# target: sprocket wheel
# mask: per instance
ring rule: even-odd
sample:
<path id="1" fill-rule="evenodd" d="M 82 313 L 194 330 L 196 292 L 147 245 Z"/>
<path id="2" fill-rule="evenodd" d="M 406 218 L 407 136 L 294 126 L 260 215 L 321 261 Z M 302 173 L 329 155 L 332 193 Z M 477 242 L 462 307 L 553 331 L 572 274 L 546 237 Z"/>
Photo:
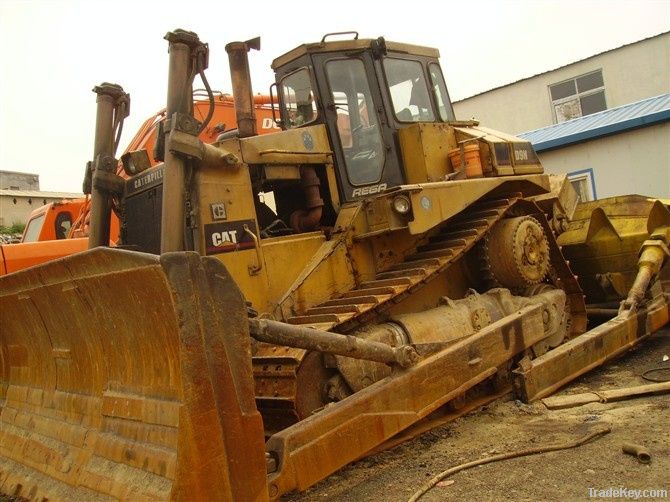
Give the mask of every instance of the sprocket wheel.
<path id="1" fill-rule="evenodd" d="M 534 218 L 530 216 L 521 216 L 502 220 L 493 227 L 486 239 L 484 250 L 484 256 L 491 278 L 497 285 L 511 289 L 519 289 L 538 284 L 545 278 L 550 266 L 549 247 L 546 235 L 540 223 Z"/>

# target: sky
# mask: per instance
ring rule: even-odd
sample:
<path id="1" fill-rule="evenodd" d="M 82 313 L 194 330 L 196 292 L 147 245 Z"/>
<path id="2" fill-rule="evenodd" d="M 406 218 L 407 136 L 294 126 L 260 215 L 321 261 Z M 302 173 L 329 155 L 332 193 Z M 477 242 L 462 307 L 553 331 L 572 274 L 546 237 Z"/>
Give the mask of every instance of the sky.
<path id="1" fill-rule="evenodd" d="M 91 88 L 105 81 L 121 84 L 131 96 L 131 114 L 125 123 L 118 156 L 146 118 L 165 107 L 168 59 L 166 33 L 179 27 L 195 32 L 211 47 L 207 77 L 213 89 L 231 92 L 226 43 L 261 36 L 261 52 L 250 52 L 251 77 L 255 93 L 267 93 L 274 76 L 269 66 L 274 58 L 301 44 L 319 41 L 325 33 L 356 30 L 362 39 L 383 36 L 388 40 L 437 47 L 441 54 L 441 62 L 452 100 L 457 100 L 670 30 L 670 0 L 481 0 L 466 2 L 439 0 L 413 0 L 409 2 L 338 0 L 334 2 L 293 0 L 281 2 L 262 0 L 231 1 L 115 0 L 0 0 L 0 169 L 39 174 L 42 191 L 80 192 L 86 162 L 92 157 L 96 100 Z"/>

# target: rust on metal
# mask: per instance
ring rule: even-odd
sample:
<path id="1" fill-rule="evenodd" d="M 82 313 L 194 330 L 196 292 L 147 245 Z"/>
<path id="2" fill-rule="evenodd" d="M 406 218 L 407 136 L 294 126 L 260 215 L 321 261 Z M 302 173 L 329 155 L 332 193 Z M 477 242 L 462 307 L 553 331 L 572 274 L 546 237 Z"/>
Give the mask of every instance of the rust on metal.
<path id="1" fill-rule="evenodd" d="M 278 472 L 269 476 L 270 495 L 274 497 L 295 489 L 302 490 L 357 458 L 360 452 L 369 450 L 433 411 L 443 404 L 496 373 L 498 366 L 543 338 L 542 308 L 536 305 L 528 307 L 493 324 L 471 337 L 421 361 L 409 371 L 400 372 L 389 377 L 318 413 L 272 436 L 267 444 L 267 450 L 278 462 Z M 468 365 L 469 355 L 474 352 L 480 354 L 482 359 L 477 365 Z M 512 343 L 504 343 L 506 337 L 511 337 Z"/>
<path id="2" fill-rule="evenodd" d="M 90 230 L 88 245 L 89 249 L 99 246 L 108 246 L 111 237 L 115 240 L 119 236 L 110 236 L 110 231 L 112 207 L 112 190 L 105 182 L 106 178 L 116 178 L 115 143 L 115 134 L 121 127 L 122 122 L 129 114 L 130 99 L 128 94 L 124 92 L 121 86 L 109 83 L 103 83 L 93 89 L 97 96 L 97 107 L 93 159 L 90 164 L 91 187 L 85 187 L 86 192 L 91 194 Z"/>
<path id="3" fill-rule="evenodd" d="M 185 250 L 184 240 L 186 189 L 186 161 L 180 156 L 172 151 L 167 143 L 164 154 L 163 186 L 161 216 L 161 253 Z M 168 82 L 166 113 L 166 124 L 170 124 L 181 114 L 190 116 L 192 103 L 191 73 L 193 72 L 193 52 L 203 45 L 196 34 L 182 30 L 176 30 L 167 34 L 165 38 L 169 43 L 169 59 Z M 169 131 L 163 130 L 164 136 L 169 143 Z"/>
<path id="4" fill-rule="evenodd" d="M 250 49 L 260 50 L 260 37 L 243 42 L 234 42 L 228 43 L 225 47 L 226 52 L 228 53 L 231 78 L 239 136 L 241 138 L 253 136 L 257 135 L 253 95 L 249 68 L 248 53 Z"/>
<path id="5" fill-rule="evenodd" d="M 275 321 L 262 319 L 250 319 L 251 336 L 260 341 L 273 344 L 317 351 L 359 359 L 369 360 L 391 365 L 398 365 L 406 368 L 417 362 L 419 357 L 415 350 L 411 347 L 393 347 L 387 344 L 366 340 L 361 338 L 287 324 Z"/>
<path id="6" fill-rule="evenodd" d="M 254 403 L 245 303 L 234 282 L 218 262 L 189 253 L 170 254 L 160 257 L 99 247 L 84 254 L 32 268 L 23 274 L 0 277 L 0 308 L 3 313 L 2 364 L 2 423 L 0 431 L 0 491 L 41 500 L 91 500 L 104 495 L 125 499 L 264 500 L 266 495 L 263 425 Z M 137 299 L 148 294 L 153 298 L 150 308 Z"/>
<path id="7" fill-rule="evenodd" d="M 531 361 L 529 367 L 515 369 L 515 389 L 524 402 L 530 402 L 550 395 L 574 379 L 624 353 L 668 323 L 670 319 L 670 297 L 662 294 L 647 306 L 638 310 L 632 316 L 626 312 L 571 340 L 542 356 Z"/>

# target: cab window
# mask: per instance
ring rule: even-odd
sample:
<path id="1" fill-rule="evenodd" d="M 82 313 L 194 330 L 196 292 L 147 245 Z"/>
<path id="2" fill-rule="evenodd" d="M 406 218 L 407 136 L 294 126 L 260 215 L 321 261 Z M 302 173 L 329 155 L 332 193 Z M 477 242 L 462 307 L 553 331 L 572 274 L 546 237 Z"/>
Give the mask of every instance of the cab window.
<path id="1" fill-rule="evenodd" d="M 331 97 L 337 113 L 337 129 L 344 155 L 347 177 L 352 185 L 364 185 L 378 182 L 381 178 L 385 159 L 385 151 L 380 130 L 364 65 L 360 59 L 330 60 L 326 65 L 326 73 L 331 92 Z"/>
<path id="2" fill-rule="evenodd" d="M 44 213 L 40 215 L 35 217 L 29 221 L 25 230 L 23 237 L 22 242 L 36 242 L 39 238 L 39 236 L 46 216 Z"/>
<path id="3" fill-rule="evenodd" d="M 428 64 L 428 66 L 433 94 L 437 103 L 440 119 L 443 121 L 455 120 L 455 117 L 449 97 L 446 84 L 439 65 L 435 63 Z"/>
<path id="4" fill-rule="evenodd" d="M 427 122 L 434 121 L 435 117 L 430 100 L 428 87 L 424 76 L 422 64 L 417 61 L 393 58 L 385 58 L 383 64 L 395 116 L 399 122 Z"/>
<path id="5" fill-rule="evenodd" d="M 56 239 L 65 239 L 68 234 L 72 224 L 72 216 L 70 212 L 65 211 L 58 214 L 54 223 L 55 227 L 55 231 Z"/>
<path id="6" fill-rule="evenodd" d="M 285 124 L 287 128 L 292 128 L 299 127 L 317 120 L 317 111 L 315 97 L 311 82 L 310 73 L 307 68 L 302 68 L 282 78 L 280 85 L 280 90 L 282 99 Z"/>

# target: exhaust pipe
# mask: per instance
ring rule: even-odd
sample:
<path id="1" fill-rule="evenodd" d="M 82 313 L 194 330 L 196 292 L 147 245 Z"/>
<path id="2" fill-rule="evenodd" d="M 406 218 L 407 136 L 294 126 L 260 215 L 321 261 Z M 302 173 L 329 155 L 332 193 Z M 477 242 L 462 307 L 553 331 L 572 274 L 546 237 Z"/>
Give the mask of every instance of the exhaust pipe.
<path id="1" fill-rule="evenodd" d="M 249 69 L 248 57 L 247 53 L 252 49 L 256 50 L 260 50 L 260 36 L 245 42 L 233 42 L 226 45 L 224 49 L 228 52 L 233 94 L 239 138 L 243 138 L 257 135 L 255 111 L 254 106 L 254 100 Z"/>

